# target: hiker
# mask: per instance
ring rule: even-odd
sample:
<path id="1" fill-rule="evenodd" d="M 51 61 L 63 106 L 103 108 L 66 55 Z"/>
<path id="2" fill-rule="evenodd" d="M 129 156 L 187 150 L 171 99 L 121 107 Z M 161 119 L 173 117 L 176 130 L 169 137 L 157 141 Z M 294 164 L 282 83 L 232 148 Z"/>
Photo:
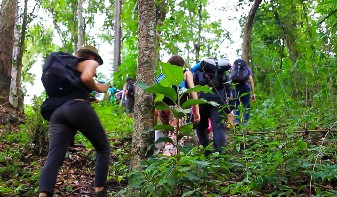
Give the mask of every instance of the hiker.
<path id="1" fill-rule="evenodd" d="M 171 110 L 167 109 L 168 110 L 163 110 L 155 111 L 155 124 L 156 122 L 157 117 L 159 117 L 161 123 L 165 125 L 165 124 L 169 124 L 174 127 L 178 127 L 177 126 L 178 123 L 181 127 L 183 124 L 183 120 L 179 120 L 175 119 Z M 167 142 L 165 143 L 156 143 L 155 146 L 156 149 L 155 152 L 156 153 L 162 152 L 165 155 L 173 155 L 177 153 L 177 149 L 171 143 Z M 193 75 L 191 71 L 185 69 L 183 72 L 184 72 L 184 81 L 185 87 L 183 87 L 187 89 L 191 88 L 194 88 Z M 183 68 L 185 64 L 185 63 L 184 59 L 180 56 L 176 55 L 174 55 L 167 61 L 172 65 L 179 66 Z M 200 105 L 194 105 L 193 108 L 194 123 L 198 123 L 200 121 L 199 106 Z M 174 142 L 177 140 L 177 136 L 171 131 L 167 132 L 167 136 L 171 138 Z M 156 141 L 161 137 L 166 136 L 159 131 L 155 131 L 155 141 Z M 189 98 L 194 99 L 198 99 L 198 96 L 196 92 L 192 92 L 190 93 L 189 94 Z M 170 104 L 167 100 L 167 104 L 171 106 L 171 107 L 175 107 L 172 101 Z M 180 100 L 181 104 L 185 101 Z M 162 100 L 165 102 L 165 99 Z"/>
<path id="2" fill-rule="evenodd" d="M 78 80 L 81 86 L 73 86 L 69 95 L 58 97 L 49 96 L 46 100 L 41 108 L 41 114 L 46 115 L 46 111 L 56 103 L 63 99 L 66 101 L 50 113 L 50 126 L 49 133 L 50 133 L 48 155 L 45 163 L 43 167 L 39 183 L 39 197 L 48 196 L 53 196 L 55 186 L 59 169 L 63 162 L 69 144 L 78 130 L 90 141 L 95 149 L 96 153 L 95 175 L 94 188 L 96 197 L 103 196 L 107 196 L 106 188 L 108 171 L 110 159 L 110 147 L 108 139 L 104 129 L 95 111 L 88 101 L 90 92 L 94 90 L 98 92 L 106 92 L 108 88 L 108 84 L 102 84 L 94 82 L 94 77 L 97 67 L 104 63 L 96 48 L 90 45 L 86 45 L 78 50 L 76 54 L 79 60 L 76 66 Z"/>
<path id="3" fill-rule="evenodd" d="M 113 85 L 110 85 L 107 92 L 108 97 L 110 102 L 113 103 L 117 100 L 116 99 L 115 95 L 118 90 L 117 91 L 117 87 L 116 89 Z"/>
<path id="4" fill-rule="evenodd" d="M 232 90 L 232 94 L 234 101 L 235 110 L 234 111 L 235 123 L 234 123 L 236 126 L 240 124 L 240 116 L 239 107 L 240 103 L 242 103 L 244 111 L 243 110 L 244 116 L 244 125 L 248 125 L 248 123 L 250 116 L 250 102 L 254 102 L 256 99 L 255 91 L 254 86 L 253 74 L 251 69 L 248 65 L 246 61 L 242 59 L 237 59 L 236 61 L 235 59 L 231 72 L 231 78 L 233 86 Z"/>
<path id="5" fill-rule="evenodd" d="M 134 112 L 135 96 L 135 83 L 133 79 L 131 78 L 127 78 L 125 87 L 126 105 L 126 113 L 131 117 Z"/>
<path id="6" fill-rule="evenodd" d="M 212 89 L 212 93 L 199 92 L 199 98 L 204 99 L 209 102 L 214 102 L 219 105 L 215 106 L 210 103 L 204 104 L 200 104 L 199 108 L 200 112 L 200 122 L 195 127 L 200 146 L 201 144 L 205 149 L 209 144 L 209 128 L 211 128 L 213 132 L 213 140 L 216 153 L 217 152 L 221 152 L 223 147 L 225 146 L 225 130 L 224 117 L 226 113 L 230 113 L 231 109 L 228 109 L 227 103 L 230 96 L 230 85 L 231 84 L 227 83 L 228 78 L 225 73 L 231 68 L 228 59 L 224 59 L 216 60 L 213 58 L 208 58 L 201 61 L 194 66 L 190 69 L 194 72 L 194 81 L 196 85 L 207 85 Z M 210 151 L 205 151 L 206 155 L 210 154 Z M 210 119 L 211 124 L 208 123 Z"/>
<path id="7" fill-rule="evenodd" d="M 126 104 L 127 98 L 125 94 L 126 90 L 126 84 L 124 84 L 122 90 L 118 91 L 120 92 L 115 93 L 115 97 L 117 98 L 121 98 L 119 99 L 120 101 L 119 105 L 122 106 L 124 114 L 125 112 L 126 114 Z"/>

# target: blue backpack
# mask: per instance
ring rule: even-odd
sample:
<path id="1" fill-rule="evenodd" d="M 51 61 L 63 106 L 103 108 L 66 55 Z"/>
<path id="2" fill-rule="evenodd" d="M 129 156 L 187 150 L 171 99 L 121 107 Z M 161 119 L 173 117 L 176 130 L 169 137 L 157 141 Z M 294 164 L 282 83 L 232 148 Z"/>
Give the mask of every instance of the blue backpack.
<path id="1" fill-rule="evenodd" d="M 71 94 L 75 87 L 82 88 L 84 87 L 81 84 L 80 77 L 80 73 L 76 69 L 77 64 L 85 59 L 76 57 L 67 53 L 61 52 L 54 52 L 49 55 L 43 67 L 43 70 L 41 80 L 48 96 L 51 97 L 63 97 Z"/>

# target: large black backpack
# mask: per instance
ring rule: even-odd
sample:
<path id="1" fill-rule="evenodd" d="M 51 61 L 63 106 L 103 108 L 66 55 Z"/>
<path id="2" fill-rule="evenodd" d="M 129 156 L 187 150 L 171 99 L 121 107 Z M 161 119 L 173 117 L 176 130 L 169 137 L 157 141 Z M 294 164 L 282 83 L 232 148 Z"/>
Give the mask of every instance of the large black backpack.
<path id="1" fill-rule="evenodd" d="M 230 77 L 232 81 L 232 83 L 237 84 L 243 84 L 248 80 L 250 73 L 249 75 L 249 71 L 247 63 L 242 59 L 237 59 L 236 61 L 235 59 L 234 65 L 232 69 Z"/>
<path id="2" fill-rule="evenodd" d="M 207 85 L 212 88 L 215 89 L 222 89 L 224 88 L 224 84 L 226 81 L 226 71 L 228 71 L 231 67 L 231 66 L 227 59 L 214 60 L 212 59 L 206 59 L 202 61 L 200 66 L 198 70 L 197 71 L 193 73 L 194 83 L 197 85 Z"/>
<path id="3" fill-rule="evenodd" d="M 67 53 L 61 52 L 54 52 L 49 55 L 43 67 L 43 70 L 41 80 L 48 96 L 51 97 L 63 97 L 71 94 L 75 87 L 82 88 L 80 80 L 80 73 L 76 69 L 77 64 L 84 59 L 82 59 L 74 56 Z"/>

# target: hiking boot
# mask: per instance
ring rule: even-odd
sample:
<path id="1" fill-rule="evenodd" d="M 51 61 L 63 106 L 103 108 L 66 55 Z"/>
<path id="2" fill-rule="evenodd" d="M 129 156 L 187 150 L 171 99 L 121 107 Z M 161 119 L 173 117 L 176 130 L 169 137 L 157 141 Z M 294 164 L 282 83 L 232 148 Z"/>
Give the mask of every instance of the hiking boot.
<path id="1" fill-rule="evenodd" d="M 95 193 L 95 197 L 107 197 L 107 190 L 105 187 L 104 189 L 100 191 Z"/>

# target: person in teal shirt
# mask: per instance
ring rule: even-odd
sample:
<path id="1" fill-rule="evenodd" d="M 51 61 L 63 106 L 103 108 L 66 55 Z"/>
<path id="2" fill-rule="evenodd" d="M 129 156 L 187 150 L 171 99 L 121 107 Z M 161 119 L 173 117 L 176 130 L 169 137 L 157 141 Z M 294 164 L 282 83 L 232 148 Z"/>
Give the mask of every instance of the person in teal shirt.
<path id="1" fill-rule="evenodd" d="M 116 101 L 115 94 L 117 92 L 117 88 L 116 88 L 113 86 L 109 86 L 107 93 L 109 97 L 109 101 L 112 103 Z"/>

